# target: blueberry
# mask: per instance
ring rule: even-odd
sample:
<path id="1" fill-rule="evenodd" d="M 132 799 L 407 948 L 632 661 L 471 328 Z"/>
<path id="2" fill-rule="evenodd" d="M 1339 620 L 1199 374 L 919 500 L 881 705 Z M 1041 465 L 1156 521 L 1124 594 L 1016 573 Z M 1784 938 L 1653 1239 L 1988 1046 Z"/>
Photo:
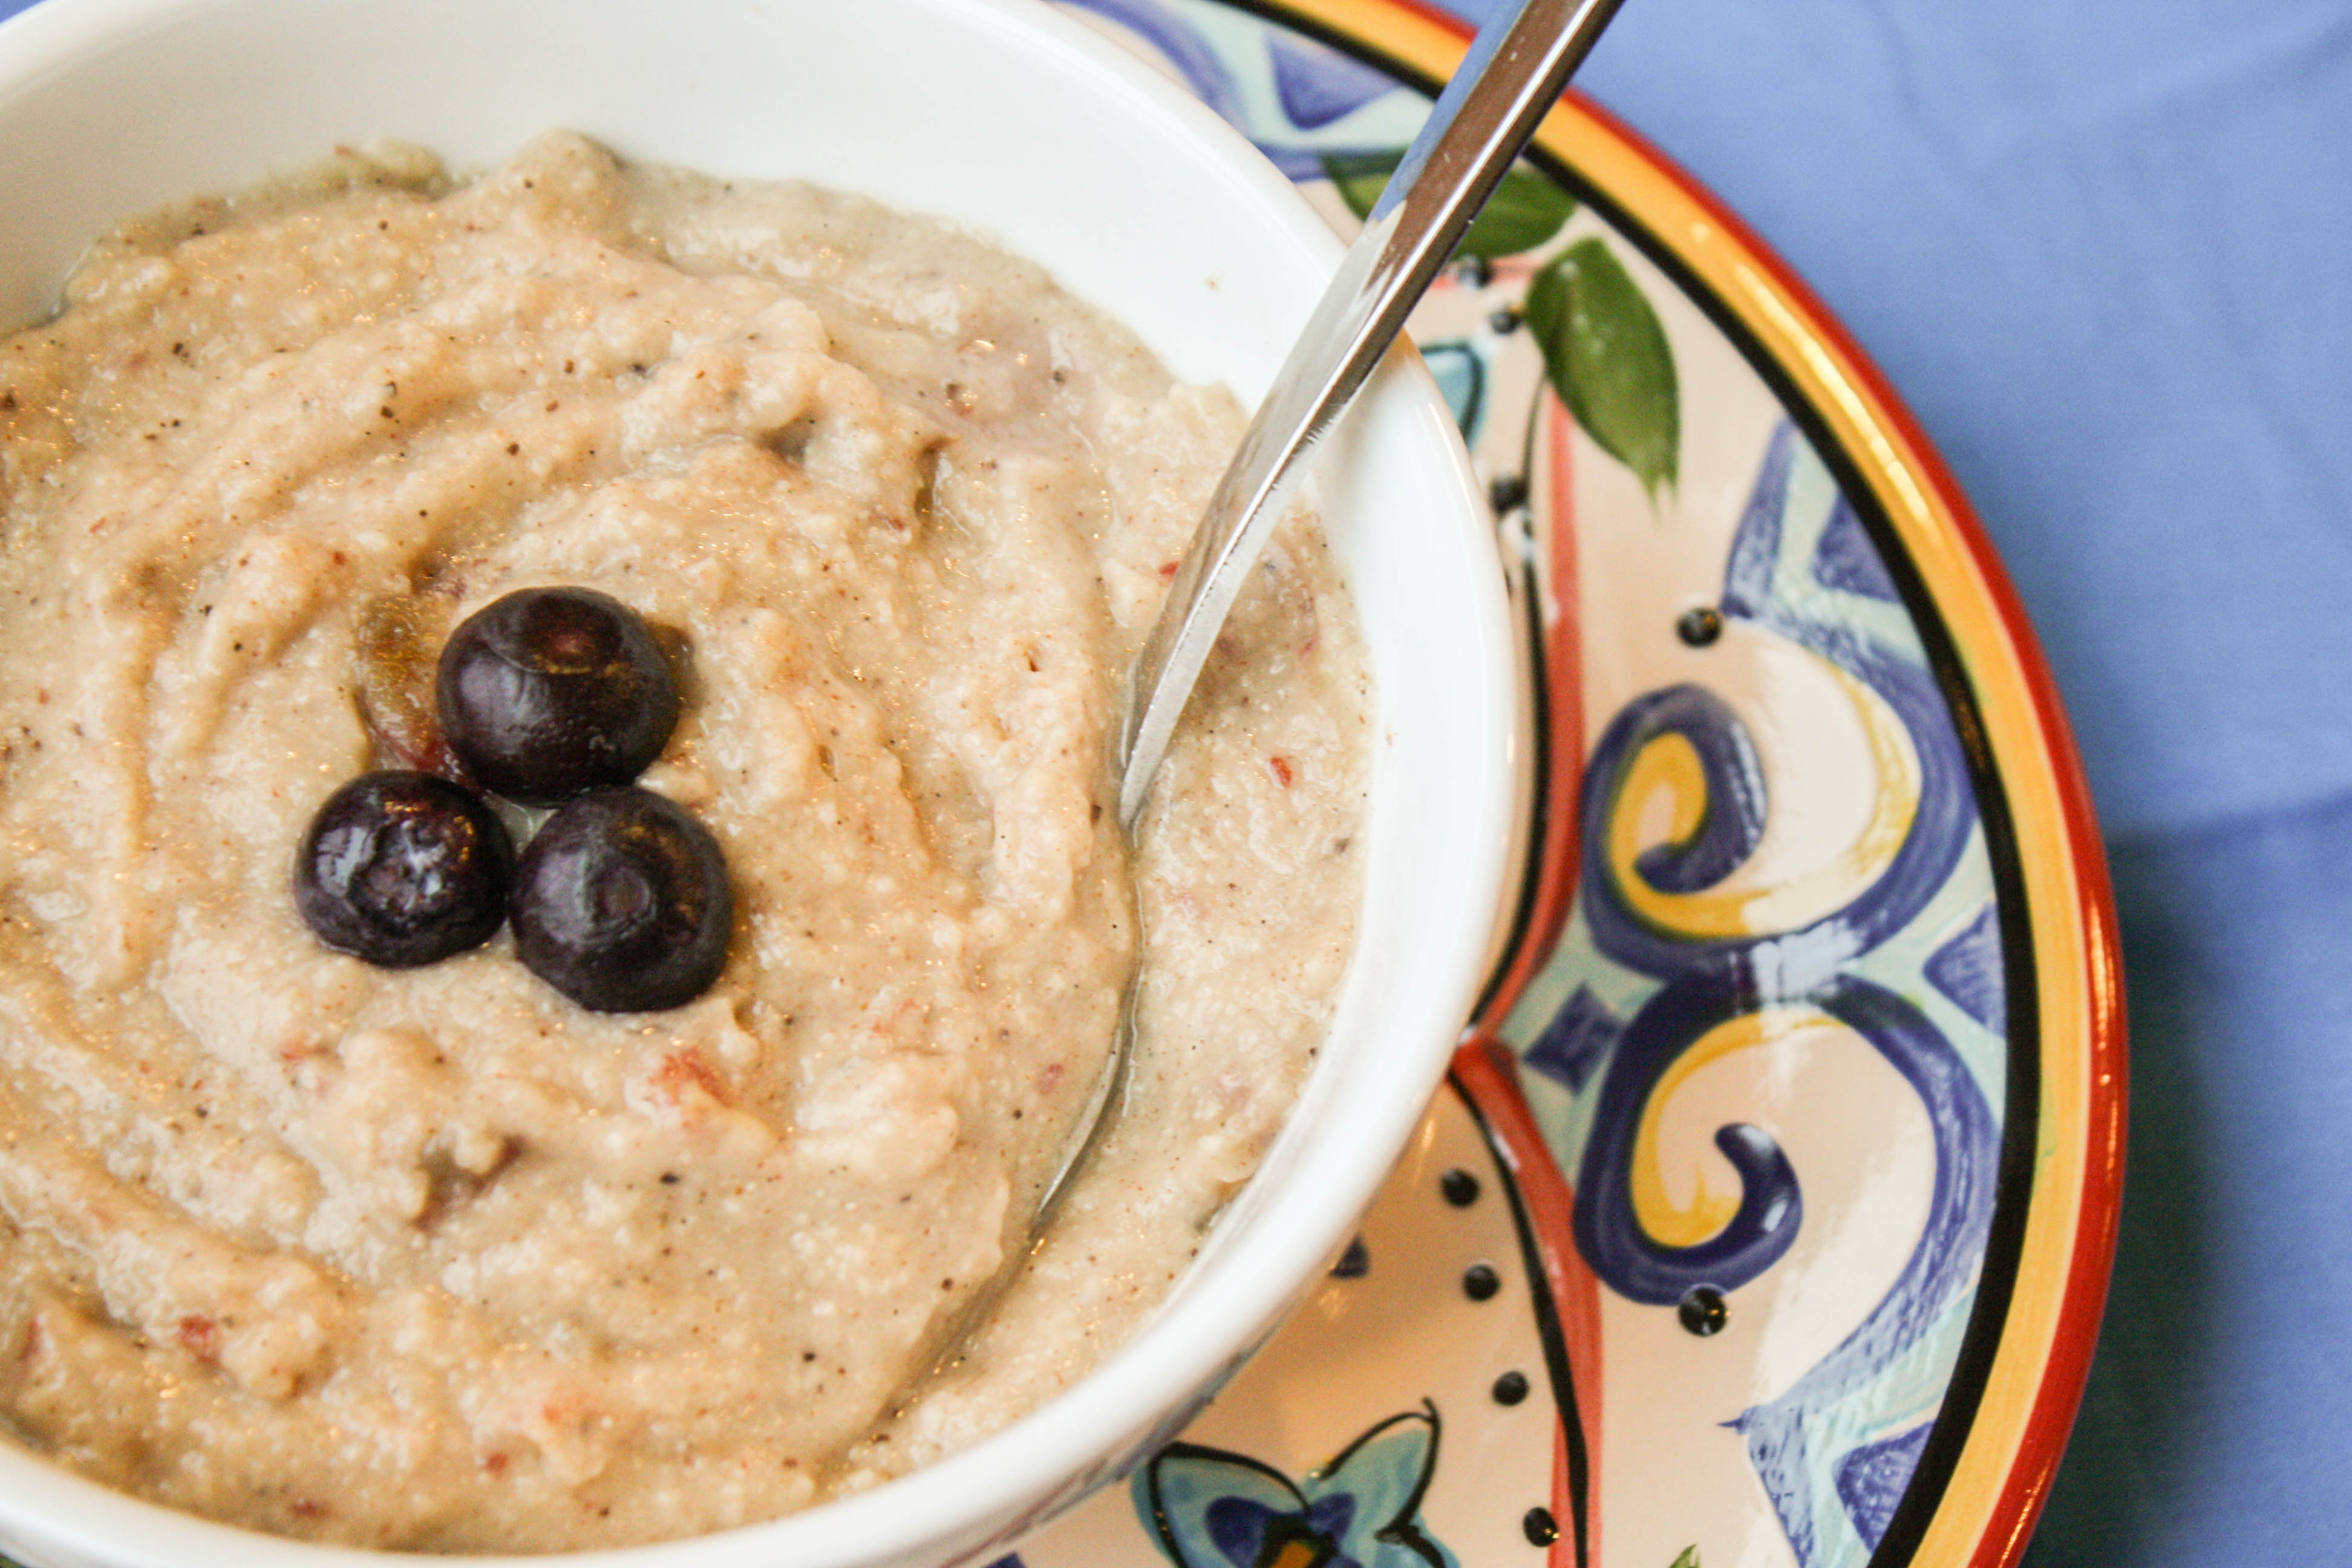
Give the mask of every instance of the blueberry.
<path id="1" fill-rule="evenodd" d="M 604 1013 L 656 1011 L 681 1005 L 707 990 L 724 966 L 732 918 L 732 899 L 723 858 L 714 837 L 683 808 L 659 795 L 637 788 L 603 788 L 583 795 L 550 816 L 528 846 L 518 866 L 509 906 L 519 957 L 532 973 L 583 1006 Z"/>
<path id="2" fill-rule="evenodd" d="M 505 595 L 459 624 L 444 647 L 437 668 L 436 698 L 442 728 L 453 751 L 485 787 L 511 800 L 536 805 L 556 805 L 593 787 L 629 784 L 658 756 L 678 717 L 679 699 L 668 663 L 644 621 L 620 602 L 590 589 L 528 589 Z"/>
<path id="3" fill-rule="evenodd" d="M 317 812 L 299 847 L 292 879 L 293 900 L 305 921 L 324 945 L 383 967 L 410 967 L 428 963 L 483 943 L 497 931 L 504 916 L 513 854 L 505 829 L 485 803 L 460 786 L 422 772 L 378 772 L 362 775 L 337 790 Z"/>

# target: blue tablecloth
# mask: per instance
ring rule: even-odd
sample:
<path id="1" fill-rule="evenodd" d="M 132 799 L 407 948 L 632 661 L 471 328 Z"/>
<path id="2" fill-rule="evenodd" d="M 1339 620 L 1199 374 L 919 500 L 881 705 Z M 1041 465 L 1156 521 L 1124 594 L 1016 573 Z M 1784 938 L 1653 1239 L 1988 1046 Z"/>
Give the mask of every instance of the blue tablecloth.
<path id="1" fill-rule="evenodd" d="M 2352 6 L 2336 0 L 1630 0 L 1580 80 L 1728 201 L 1806 278 L 1881 364 L 1958 474 L 2007 561 L 2056 668 L 2103 814 L 2120 903 L 2132 1016 L 2131 1167 L 2116 1289 L 2083 1417 L 2029 1562 L 2040 1568 L 2228 1568 L 2347 1560 L 2352 1452 L 2338 1426 L 2352 1392 L 2352 1352 L 2338 1309 L 2352 1292 L 2352 638 L 2336 620 L 2352 596 Z M 1451 0 L 1475 20 L 1500 0 Z"/>
<path id="2" fill-rule="evenodd" d="M 2352 985 L 2342 984 L 2352 921 L 2352 642 L 2335 616 L 2352 595 L 2352 5 L 2331 0 L 1630 0 L 1581 82 L 1721 195 L 1798 268 L 1882 365 L 1955 468 L 2000 548 L 2044 640 L 2079 732 L 2115 858 L 2133 1014 L 2132 1170 L 2116 1292 L 2078 1435 L 2029 1562 L 2050 1568 L 2225 1568 L 2341 1560 L 2352 1498 L 2352 1446 L 2336 1435 L 2352 1376 L 2339 1303 L 2352 1297 Z M 1475 20 L 1496 0 L 1450 0 Z"/>

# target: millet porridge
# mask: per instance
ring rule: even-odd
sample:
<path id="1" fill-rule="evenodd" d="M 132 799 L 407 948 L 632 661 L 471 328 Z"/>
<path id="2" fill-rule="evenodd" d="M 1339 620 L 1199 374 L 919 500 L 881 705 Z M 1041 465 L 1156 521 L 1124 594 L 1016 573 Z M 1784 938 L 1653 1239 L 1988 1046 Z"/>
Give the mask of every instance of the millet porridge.
<path id="1" fill-rule="evenodd" d="M 1178 385 L 1129 335 L 985 243 L 850 196 L 624 166 L 580 137 L 552 133 L 462 187 L 421 153 L 374 148 L 244 197 L 194 203 L 109 234 L 73 277 L 62 314 L 0 348 L 0 1411 L 33 1448 L 171 1506 L 306 1538 L 399 1549 L 552 1551 L 670 1538 L 779 1515 L 895 1475 L 989 1434 L 1079 1377 L 1156 1303 L 1276 1132 L 1312 1058 L 1353 943 L 1370 703 L 1351 615 L 1319 534 L 1297 519 L 1278 538 L 1219 649 L 1130 860 L 1107 764 L 1123 671 L 1241 422 L 1226 394 Z M 683 718 L 644 784 L 691 810 L 724 847 L 737 911 L 725 969 L 699 1000 L 663 1014 L 591 1014 L 525 972 L 508 936 L 425 968 L 378 970 L 314 942 L 288 895 L 293 847 L 328 794 L 367 768 L 434 765 L 433 651 L 452 622 L 515 588 L 561 584 L 614 595 L 670 639 L 685 674 Z M 1034 1252 L 1029 1220 L 1101 1065 L 1132 973 L 1140 1044 L 1127 1112 Z"/>

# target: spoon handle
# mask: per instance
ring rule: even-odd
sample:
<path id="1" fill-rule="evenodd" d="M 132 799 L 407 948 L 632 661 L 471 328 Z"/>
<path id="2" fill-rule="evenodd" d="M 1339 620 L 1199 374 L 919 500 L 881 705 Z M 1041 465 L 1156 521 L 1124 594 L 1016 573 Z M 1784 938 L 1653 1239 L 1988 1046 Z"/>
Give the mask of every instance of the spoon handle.
<path id="1" fill-rule="evenodd" d="M 1413 307 L 1612 16 L 1621 0 L 1522 0 L 1514 14 L 1499 14 L 1482 29 L 1351 246 L 1260 406 L 1196 529 L 1131 675 L 1123 745 L 1120 814 L 1131 829 L 1205 658 L 1267 536 L 1308 470 L 1314 454 L 1398 335 Z"/>

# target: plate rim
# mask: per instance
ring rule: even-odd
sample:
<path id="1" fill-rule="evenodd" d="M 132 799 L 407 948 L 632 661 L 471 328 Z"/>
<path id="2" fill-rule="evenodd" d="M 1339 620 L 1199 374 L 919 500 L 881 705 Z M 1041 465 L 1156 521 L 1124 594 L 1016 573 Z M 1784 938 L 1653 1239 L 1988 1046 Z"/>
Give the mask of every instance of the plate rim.
<path id="1" fill-rule="evenodd" d="M 1654 246 L 1711 296 L 1696 301 L 1735 322 L 1837 443 L 1840 457 L 1886 521 L 1940 620 L 1970 700 L 1956 720 L 1974 717 L 2013 846 L 2034 1004 L 2030 1183 L 1996 1340 L 1961 1445 L 1917 1533 L 1895 1529 L 1872 1561 L 2010 1568 L 2021 1557 L 2070 1436 L 2097 1341 L 2113 1262 L 2122 1196 L 2127 1047 L 2118 931 L 2105 856 L 2084 771 L 2054 681 L 2018 595 L 1964 491 L 1884 374 L 1793 268 L 1701 182 L 1589 95 L 1571 89 L 1539 126 L 1534 146 L 1594 188 L 1634 237 Z M 1446 79 L 1467 48 L 1471 26 L 1423 0 L 1224 0 L 1235 8 L 1371 52 L 1433 83 Z"/>

